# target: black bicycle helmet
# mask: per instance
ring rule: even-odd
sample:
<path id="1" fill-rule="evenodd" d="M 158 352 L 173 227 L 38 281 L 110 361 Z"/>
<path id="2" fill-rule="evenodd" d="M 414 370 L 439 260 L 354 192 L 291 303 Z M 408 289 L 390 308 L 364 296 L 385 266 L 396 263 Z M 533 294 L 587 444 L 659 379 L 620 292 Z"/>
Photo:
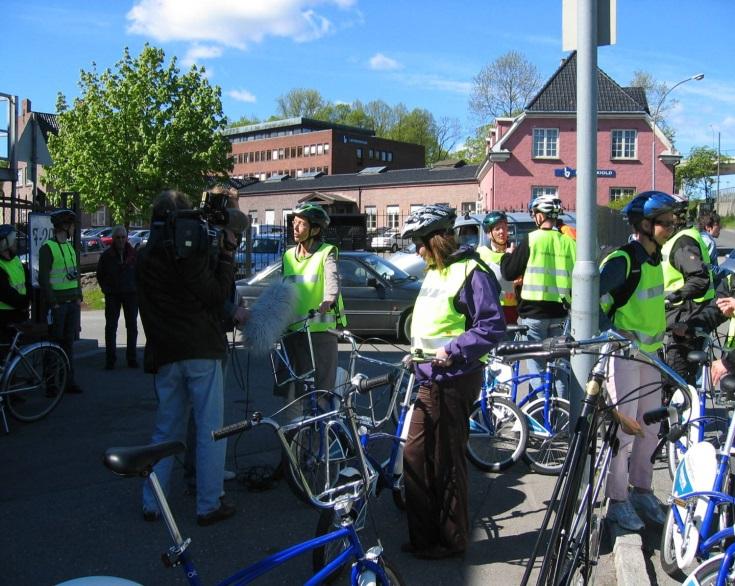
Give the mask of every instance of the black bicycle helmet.
<path id="1" fill-rule="evenodd" d="M 50 216 L 51 221 L 54 227 L 57 227 L 65 225 L 74 223 L 76 220 L 76 214 L 71 210 L 67 208 L 62 208 L 51 213 Z"/>
<path id="2" fill-rule="evenodd" d="M 294 209 L 293 212 L 295 216 L 308 220 L 311 226 L 320 226 L 323 232 L 330 224 L 330 220 L 329 216 L 323 208 L 318 204 L 306 202 L 297 205 Z"/>
<path id="3" fill-rule="evenodd" d="M 433 233 L 442 231 L 447 232 L 451 232 L 453 228 L 456 217 L 455 209 L 443 204 L 434 204 L 421 207 L 413 212 L 407 217 L 400 234 L 402 238 L 423 238 Z"/>
<path id="4" fill-rule="evenodd" d="M 673 197 L 665 192 L 657 191 L 647 191 L 639 194 L 632 199 L 622 210 L 623 214 L 627 216 L 629 220 L 636 218 L 653 219 L 658 216 L 668 212 L 674 212 L 678 210 L 681 204 Z"/>
<path id="5" fill-rule="evenodd" d="M 482 225 L 485 232 L 489 232 L 495 225 L 502 221 L 508 221 L 508 217 L 504 212 L 500 211 L 494 211 L 487 213 L 482 222 Z"/>
<path id="6" fill-rule="evenodd" d="M 12 247 L 16 240 L 16 231 L 15 227 L 9 224 L 2 224 L 0 227 L 0 252 L 7 250 Z"/>

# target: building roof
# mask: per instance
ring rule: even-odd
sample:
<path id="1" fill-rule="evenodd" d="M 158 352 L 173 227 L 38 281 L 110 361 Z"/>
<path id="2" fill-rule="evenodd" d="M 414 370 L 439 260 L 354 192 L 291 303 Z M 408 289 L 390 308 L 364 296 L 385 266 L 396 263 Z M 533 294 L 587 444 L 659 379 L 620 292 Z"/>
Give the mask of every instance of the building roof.
<path id="1" fill-rule="evenodd" d="M 312 130 L 327 130 L 331 129 L 344 131 L 369 136 L 375 136 L 375 130 L 360 127 L 356 127 L 333 123 L 304 117 L 293 117 L 284 119 L 243 126 L 228 128 L 223 131 L 224 136 L 235 136 L 271 130 L 293 128 L 306 127 Z"/>
<path id="2" fill-rule="evenodd" d="M 50 133 L 54 134 L 58 134 L 59 130 L 58 120 L 56 114 L 37 112 L 31 112 L 31 118 L 37 121 L 45 142 L 48 143 L 48 138 Z"/>
<path id="3" fill-rule="evenodd" d="M 577 98 L 576 80 L 577 62 L 577 54 L 575 50 L 569 57 L 565 59 L 557 70 L 538 93 L 526 107 L 526 111 L 539 113 L 550 112 L 576 112 Z M 598 113 L 648 113 L 647 106 L 645 99 L 641 102 L 639 92 L 624 89 L 598 67 L 597 72 L 597 80 L 598 90 L 597 103 Z"/>
<path id="4" fill-rule="evenodd" d="M 289 178 L 275 183 L 258 182 L 245 186 L 237 191 L 241 196 L 258 195 L 269 193 L 310 191 L 329 192 L 338 189 L 355 189 L 361 187 L 447 183 L 468 182 L 475 182 L 475 175 L 478 165 L 465 165 L 460 167 L 404 169 L 390 170 L 378 174 L 361 175 L 357 173 L 348 174 L 326 175 L 310 179 Z"/>

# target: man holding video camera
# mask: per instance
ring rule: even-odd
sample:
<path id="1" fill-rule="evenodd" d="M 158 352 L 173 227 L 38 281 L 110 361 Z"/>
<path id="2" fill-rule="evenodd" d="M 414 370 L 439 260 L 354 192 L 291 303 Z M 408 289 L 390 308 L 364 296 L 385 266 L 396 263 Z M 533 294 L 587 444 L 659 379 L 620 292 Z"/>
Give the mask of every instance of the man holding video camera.
<path id="1" fill-rule="evenodd" d="M 235 515 L 235 506 L 223 498 L 223 483 L 226 443 L 212 441 L 211 432 L 223 425 L 223 380 L 222 365 L 227 349 L 221 326 L 222 310 L 232 291 L 234 275 L 233 255 L 238 243 L 239 229 L 244 223 L 244 215 L 238 209 L 225 209 L 226 198 L 222 198 L 222 207 L 193 210 L 188 197 L 178 191 L 164 191 L 154 200 L 149 243 L 140 251 L 136 270 L 141 318 L 147 339 L 144 357 L 144 369 L 155 374 L 154 383 L 159 403 L 152 442 L 185 440 L 190 403 L 196 424 L 197 524 L 207 526 Z M 161 516 L 150 486 L 146 483 L 143 496 L 143 515 L 145 520 L 154 521 Z M 174 458 L 170 457 L 159 462 L 154 468 L 165 491 L 168 487 Z"/>

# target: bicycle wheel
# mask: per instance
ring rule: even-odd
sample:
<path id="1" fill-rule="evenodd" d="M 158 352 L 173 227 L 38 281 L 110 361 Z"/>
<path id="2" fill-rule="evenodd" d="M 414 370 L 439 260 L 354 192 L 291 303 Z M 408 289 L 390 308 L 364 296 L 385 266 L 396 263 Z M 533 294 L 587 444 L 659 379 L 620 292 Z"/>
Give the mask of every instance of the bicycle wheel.
<path id="1" fill-rule="evenodd" d="M 381 556 L 381 562 L 387 578 L 389 582 L 386 584 L 381 585 L 383 586 L 401 586 L 406 583 L 393 564 L 386 560 L 385 556 Z"/>
<path id="2" fill-rule="evenodd" d="M 668 468 L 671 479 L 673 480 L 676 470 L 682 458 L 690 446 L 689 434 L 682 436 L 677 442 L 667 442 L 666 447 Z M 676 405 L 681 414 L 680 419 L 681 424 L 687 422 L 694 414 L 692 399 L 688 392 L 678 388 L 673 394 L 668 404 Z M 704 423 L 699 424 L 704 426 Z"/>
<path id="3" fill-rule="evenodd" d="M 715 556 L 708 559 L 698 566 L 686 579 L 688 584 L 699 586 L 714 586 L 717 582 L 719 572 L 724 560 L 725 554 L 720 553 Z M 726 578 L 726 584 L 730 585 L 735 583 L 735 576 L 733 576 L 733 568 L 729 568 Z"/>
<path id="4" fill-rule="evenodd" d="M 290 439 L 290 449 L 298 465 L 297 469 L 289 459 L 287 480 L 294 493 L 307 504 L 311 502 L 304 486 L 305 482 L 312 495 L 317 495 L 333 485 L 341 469 L 352 456 L 354 449 L 347 433 L 341 426 L 320 422 L 298 429 Z"/>
<path id="5" fill-rule="evenodd" d="M 672 509 L 669 507 L 661 538 L 659 554 L 660 561 L 662 568 L 666 574 L 672 578 L 681 582 L 686 578 L 686 575 L 678 566 L 675 550 L 674 537 L 674 532 L 677 528 Z"/>
<path id="6" fill-rule="evenodd" d="M 314 573 L 317 573 L 349 546 L 349 539 L 346 537 L 341 540 L 337 540 L 329 542 L 322 547 L 314 549 L 312 553 L 312 568 Z M 315 533 L 315 537 L 320 537 L 341 527 L 341 520 L 332 509 L 322 509 L 320 514 Z M 367 505 L 363 502 L 359 509 L 354 524 L 355 530 L 359 532 L 364 528 L 367 514 Z M 345 564 L 331 573 L 325 581 L 326 584 L 331 584 L 335 582 L 343 576 L 348 566 Z"/>
<path id="7" fill-rule="evenodd" d="M 23 422 L 31 422 L 41 419 L 54 409 L 61 399 L 67 380 L 68 363 L 66 355 L 59 347 L 51 345 L 35 345 L 20 349 L 18 356 L 11 362 L 5 382 L 4 392 L 10 414 L 16 419 Z"/>
<path id="8" fill-rule="evenodd" d="M 526 447 L 528 432 L 526 418 L 517 406 L 508 399 L 490 394 L 485 400 L 486 409 L 483 413 L 482 404 L 478 401 L 470 415 L 469 422 L 469 440 L 467 446 L 467 453 L 470 461 L 482 470 L 494 472 L 505 470 L 520 459 Z"/>
<path id="9" fill-rule="evenodd" d="M 545 420 L 545 409 L 546 401 L 543 397 L 526 404 L 522 409 L 527 418 L 527 423 L 529 432 L 527 445 L 523 457 L 524 461 L 535 471 L 542 474 L 554 475 L 560 472 L 569 447 L 569 435 L 570 409 L 568 400 L 555 397 L 551 397 L 548 411 L 548 421 Z"/>

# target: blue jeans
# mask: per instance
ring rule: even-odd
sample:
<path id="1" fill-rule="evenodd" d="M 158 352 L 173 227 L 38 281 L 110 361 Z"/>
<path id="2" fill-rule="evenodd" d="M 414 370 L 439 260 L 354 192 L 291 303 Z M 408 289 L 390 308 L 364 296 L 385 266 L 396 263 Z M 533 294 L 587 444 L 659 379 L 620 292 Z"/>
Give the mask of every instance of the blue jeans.
<path id="1" fill-rule="evenodd" d="M 526 340 L 533 341 L 541 341 L 548 338 L 562 335 L 565 318 L 528 318 L 524 317 L 519 319 L 519 323 L 529 328 L 526 336 Z M 565 360 L 559 360 L 563 368 L 557 368 L 556 373 L 555 384 L 558 396 L 562 398 L 567 399 L 568 378 L 570 370 L 569 362 Z M 545 362 L 533 359 L 527 361 L 528 369 L 530 373 L 536 373 L 543 372 L 546 366 Z"/>
<path id="2" fill-rule="evenodd" d="M 206 359 L 191 359 L 168 364 L 160 368 L 154 379 L 155 388 L 159 403 L 152 442 L 185 441 L 189 407 L 191 403 L 196 424 L 197 514 L 204 515 L 218 509 L 220 505 L 220 497 L 223 493 L 223 480 L 226 450 L 226 441 L 215 442 L 210 435 L 212 431 L 223 426 L 223 380 L 220 360 Z M 160 461 L 154 468 L 163 489 L 168 492 L 174 459 L 169 457 Z M 146 480 L 143 496 L 143 511 L 157 511 L 158 507 L 152 490 Z"/>

